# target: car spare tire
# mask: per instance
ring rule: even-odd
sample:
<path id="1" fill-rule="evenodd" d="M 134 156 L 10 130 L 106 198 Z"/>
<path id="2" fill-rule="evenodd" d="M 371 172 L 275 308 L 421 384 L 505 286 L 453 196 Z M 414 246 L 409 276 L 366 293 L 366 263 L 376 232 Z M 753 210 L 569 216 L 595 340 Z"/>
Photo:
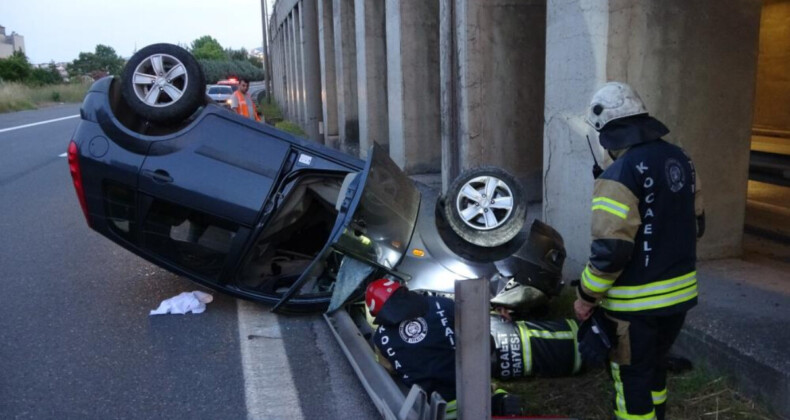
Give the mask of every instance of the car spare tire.
<path id="1" fill-rule="evenodd" d="M 188 51 L 175 45 L 162 43 L 150 45 L 140 50 L 131 57 L 125 66 L 121 79 L 121 89 L 123 97 L 131 109 L 142 118 L 157 123 L 171 124 L 180 122 L 196 111 L 204 102 L 205 78 L 198 62 Z"/>
<path id="2" fill-rule="evenodd" d="M 472 244 L 483 247 L 495 247 L 505 244 L 516 236 L 523 227 L 526 217 L 526 201 L 522 186 L 514 177 L 501 168 L 490 166 L 485 166 L 466 171 L 456 178 L 449 187 L 444 199 L 444 216 L 453 231 L 464 240 Z"/>

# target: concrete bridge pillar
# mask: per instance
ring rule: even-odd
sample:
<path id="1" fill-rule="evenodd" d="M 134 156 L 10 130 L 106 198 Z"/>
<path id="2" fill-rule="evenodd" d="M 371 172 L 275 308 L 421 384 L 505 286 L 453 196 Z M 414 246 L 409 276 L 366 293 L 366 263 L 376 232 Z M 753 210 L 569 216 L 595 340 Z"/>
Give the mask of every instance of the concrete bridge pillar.
<path id="1" fill-rule="evenodd" d="M 335 68 L 334 30 L 333 9 L 332 0 L 317 0 L 317 15 L 319 47 L 319 55 L 321 87 L 323 143 L 339 149 L 339 138 L 337 110 L 337 78 Z"/>
<path id="2" fill-rule="evenodd" d="M 316 0 L 300 0 L 299 7 L 300 45 L 302 69 L 301 78 L 303 82 L 302 101 L 303 127 L 308 137 L 312 140 L 321 142 L 319 131 L 319 123 L 322 119 L 322 111 L 319 54 L 319 44 L 317 22 L 318 18 Z"/>
<path id="3" fill-rule="evenodd" d="M 302 48 L 301 37 L 301 33 L 302 29 L 300 24 L 301 18 L 301 11 L 299 7 L 294 7 L 291 12 L 289 19 L 290 22 L 292 55 L 293 92 L 294 102 L 292 110 L 292 119 L 301 126 L 304 126 L 305 120 L 304 110 L 305 94 L 305 88 L 303 76 Z"/>
<path id="4" fill-rule="evenodd" d="M 412 0 L 386 0 L 387 97 L 388 101 L 390 155 L 396 163 L 408 173 L 439 172 L 441 165 L 439 58 L 439 5 L 438 1 Z"/>
<path id="5" fill-rule="evenodd" d="M 354 2 L 350 0 L 333 0 L 335 67 L 336 72 L 338 129 L 340 141 L 340 147 L 343 151 L 359 157 L 359 142 L 358 101 L 357 89 L 358 87 L 357 74 L 355 21 Z"/>
<path id="6" fill-rule="evenodd" d="M 587 134 L 596 143 L 598 135 L 583 122 L 586 107 L 592 94 L 607 80 L 619 80 L 632 84 L 640 93 L 651 113 L 665 123 L 671 131 L 666 140 L 681 144 L 695 160 L 706 202 L 708 232 L 697 247 L 700 258 L 735 256 L 740 253 L 747 183 L 751 121 L 761 3 L 735 0 L 722 0 L 714 4 L 676 0 L 649 2 L 634 0 L 558 0 L 547 3 L 547 18 L 544 149 L 544 220 L 558 229 L 564 237 L 568 253 L 566 268 L 568 274 L 578 273 L 589 256 L 590 200 L 593 180 L 589 170 L 592 162 L 585 138 Z"/>
<path id="7" fill-rule="evenodd" d="M 442 0 L 442 85 L 444 98 L 442 103 L 443 141 L 443 183 L 445 187 L 463 170 L 485 164 L 502 166 L 524 182 L 529 200 L 540 200 L 542 185 L 544 70 L 546 43 L 546 2 L 542 0 Z"/>
<path id="8" fill-rule="evenodd" d="M 360 153 L 364 157 L 372 144 L 377 143 L 387 151 L 389 147 L 387 100 L 387 67 L 385 29 L 385 4 L 380 0 L 354 0 L 355 14 L 357 80 Z"/>
<path id="9" fill-rule="evenodd" d="M 283 23 L 285 72 L 287 81 L 286 86 L 286 102 L 283 106 L 283 111 L 287 119 L 295 119 L 295 112 L 296 95 L 295 88 L 297 84 L 295 78 L 293 44 L 292 15 L 289 13 Z"/>

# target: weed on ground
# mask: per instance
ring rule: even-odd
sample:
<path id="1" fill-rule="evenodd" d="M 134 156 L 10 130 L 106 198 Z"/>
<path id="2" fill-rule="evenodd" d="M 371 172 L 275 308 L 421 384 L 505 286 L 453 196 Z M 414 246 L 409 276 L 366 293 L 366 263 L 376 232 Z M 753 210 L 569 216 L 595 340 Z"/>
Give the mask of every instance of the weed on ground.
<path id="1" fill-rule="evenodd" d="M 90 85 L 86 83 L 78 83 L 36 86 L 30 86 L 19 83 L 0 83 L 0 113 L 31 109 L 35 109 L 39 107 L 57 103 L 78 103 L 82 101 Z"/>
<path id="2" fill-rule="evenodd" d="M 276 122 L 275 126 L 276 128 L 297 136 L 302 137 L 307 137 L 306 133 L 302 130 L 300 126 L 290 121 L 285 120 L 285 121 Z"/>
<path id="3" fill-rule="evenodd" d="M 582 420 L 610 420 L 612 416 L 613 386 L 608 371 L 603 369 L 597 369 L 588 371 L 575 377 L 555 378 L 536 378 L 519 381 L 497 383 L 496 385 L 520 396 L 525 414 L 547 416 L 565 416 Z M 670 374 L 668 378 L 668 394 L 667 419 L 691 420 L 704 419 L 718 420 L 775 419 L 767 410 L 735 391 L 726 379 L 703 369 L 695 369 L 682 374 Z"/>

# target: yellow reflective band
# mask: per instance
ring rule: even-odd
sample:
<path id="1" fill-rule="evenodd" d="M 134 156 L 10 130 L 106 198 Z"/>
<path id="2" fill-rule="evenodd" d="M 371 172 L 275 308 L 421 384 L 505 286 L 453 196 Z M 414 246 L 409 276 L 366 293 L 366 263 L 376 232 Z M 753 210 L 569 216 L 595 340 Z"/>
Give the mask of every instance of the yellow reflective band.
<path id="1" fill-rule="evenodd" d="M 595 292 L 606 292 L 610 288 L 613 283 L 613 280 L 608 280 L 597 276 L 592 274 L 588 265 L 582 273 L 582 281 L 585 287 Z"/>
<path id="2" fill-rule="evenodd" d="M 522 340 L 523 357 L 525 366 L 525 372 L 524 376 L 531 375 L 532 371 L 531 342 L 530 344 L 530 332 L 528 328 L 526 328 L 524 321 L 517 321 L 516 324 L 519 328 L 520 336 Z"/>
<path id="3" fill-rule="evenodd" d="M 627 214 L 625 214 L 616 210 L 610 208 L 604 205 L 594 205 L 596 206 L 592 206 L 591 210 L 593 211 L 598 210 L 602 210 L 614 215 L 620 218 L 625 219 L 627 218 Z"/>
<path id="4" fill-rule="evenodd" d="M 581 355 L 579 351 L 578 338 L 578 324 L 574 320 L 570 319 L 566 319 L 566 321 L 570 327 L 573 335 L 574 351 L 574 361 L 573 374 L 578 373 L 581 367 L 582 363 Z"/>
<path id="5" fill-rule="evenodd" d="M 626 219 L 630 208 L 627 206 L 614 200 L 604 197 L 597 197 L 592 200 L 592 211 L 599 210 L 603 210 L 623 219 Z"/>
<path id="6" fill-rule="evenodd" d="M 561 331 L 555 332 L 539 330 L 531 329 L 528 328 L 532 337 L 536 337 L 546 339 L 573 339 L 574 337 L 572 332 L 568 331 Z"/>
<path id="7" fill-rule="evenodd" d="M 447 403 L 445 411 L 445 419 L 448 420 L 453 420 L 457 419 L 457 400 L 453 400 L 448 402 Z"/>
<path id="8" fill-rule="evenodd" d="M 604 203 L 608 204 L 614 208 L 626 213 L 630 210 L 630 207 L 622 203 L 616 201 L 612 199 L 605 197 L 594 197 L 592 201 L 593 204 L 598 203 Z"/>
<path id="9" fill-rule="evenodd" d="M 656 405 L 664 404 L 667 400 L 667 391 L 665 387 L 663 390 L 659 391 L 651 391 L 652 396 L 653 404 Z"/>
<path id="10" fill-rule="evenodd" d="M 623 386 L 620 375 L 619 365 L 614 362 L 610 362 L 611 371 L 614 382 L 614 385 L 616 393 L 616 405 L 615 414 L 617 415 L 618 412 L 626 412 L 625 400 L 624 397 Z"/>
<path id="11" fill-rule="evenodd" d="M 647 310 L 668 307 L 688 301 L 698 296 L 698 292 L 696 282 L 689 287 L 675 292 L 646 298 L 625 300 L 621 299 L 611 299 L 607 297 L 602 303 L 603 308 L 615 311 L 622 311 L 626 312 Z"/>
<path id="12" fill-rule="evenodd" d="M 632 298 L 641 297 L 659 294 L 663 294 L 684 288 L 696 283 L 696 270 L 681 276 L 666 280 L 649 283 L 644 285 L 632 286 L 613 286 L 607 293 L 607 297 L 618 298 Z"/>

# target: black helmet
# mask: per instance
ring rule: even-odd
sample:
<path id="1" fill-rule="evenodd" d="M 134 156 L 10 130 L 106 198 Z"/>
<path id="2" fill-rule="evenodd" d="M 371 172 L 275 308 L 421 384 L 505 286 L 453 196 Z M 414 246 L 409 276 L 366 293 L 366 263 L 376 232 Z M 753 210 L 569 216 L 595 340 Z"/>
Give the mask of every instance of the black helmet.
<path id="1" fill-rule="evenodd" d="M 554 296 L 558 294 L 562 286 L 562 269 L 566 255 L 563 238 L 554 228 L 536 219 L 531 227 L 528 239 L 524 244 L 512 257 L 497 263 L 497 267 L 503 275 L 514 278 L 517 283 L 535 288 L 549 296 Z"/>

